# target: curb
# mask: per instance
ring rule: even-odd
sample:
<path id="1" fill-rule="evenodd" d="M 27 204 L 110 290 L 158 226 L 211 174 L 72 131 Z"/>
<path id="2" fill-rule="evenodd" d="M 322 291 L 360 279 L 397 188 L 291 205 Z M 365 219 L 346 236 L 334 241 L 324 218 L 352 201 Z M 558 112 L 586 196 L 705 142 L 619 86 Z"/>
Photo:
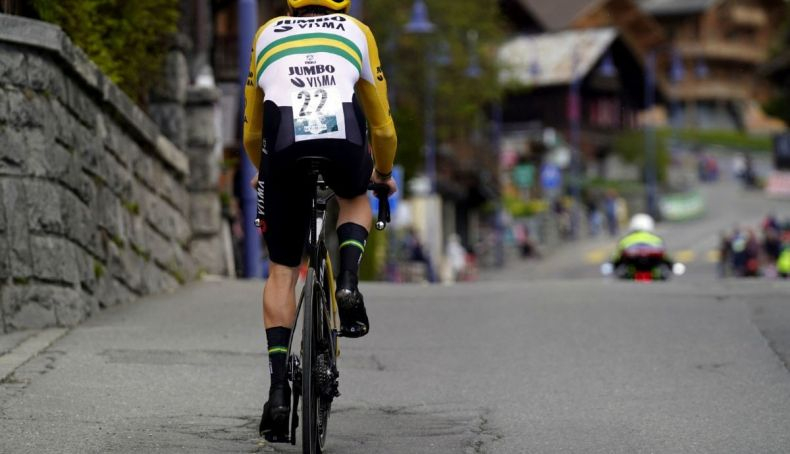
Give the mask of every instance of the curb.
<path id="1" fill-rule="evenodd" d="M 52 328 L 42 330 L 26 339 L 8 352 L 0 357 L 0 383 L 5 382 L 8 377 L 17 369 L 39 354 L 42 351 L 47 348 L 66 334 L 70 330 L 63 328 Z"/>

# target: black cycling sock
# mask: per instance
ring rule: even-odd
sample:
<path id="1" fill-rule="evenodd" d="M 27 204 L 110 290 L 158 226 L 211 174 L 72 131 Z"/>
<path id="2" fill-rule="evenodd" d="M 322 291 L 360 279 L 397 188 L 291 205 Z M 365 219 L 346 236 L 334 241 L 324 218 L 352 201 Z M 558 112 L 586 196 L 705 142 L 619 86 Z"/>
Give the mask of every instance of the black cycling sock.
<path id="1" fill-rule="evenodd" d="M 288 344 L 290 339 L 291 329 L 283 327 L 274 327 L 266 330 L 271 381 L 271 386 L 287 384 L 287 370 L 286 365 Z"/>
<path id="2" fill-rule="evenodd" d="M 340 244 L 339 248 L 340 262 L 339 275 L 346 271 L 351 272 L 355 276 L 358 274 L 359 266 L 363 254 L 365 250 L 365 246 L 368 235 L 368 231 L 360 225 L 353 223 L 345 223 L 337 228 L 338 239 Z"/>

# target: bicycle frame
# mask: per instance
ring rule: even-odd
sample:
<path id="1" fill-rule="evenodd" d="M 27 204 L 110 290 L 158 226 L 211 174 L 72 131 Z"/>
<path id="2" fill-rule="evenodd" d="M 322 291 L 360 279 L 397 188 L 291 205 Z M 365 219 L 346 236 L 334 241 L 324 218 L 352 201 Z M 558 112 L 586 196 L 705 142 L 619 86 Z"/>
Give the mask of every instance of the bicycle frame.
<path id="1" fill-rule="evenodd" d="M 338 357 L 340 352 L 337 335 L 339 331 L 339 316 L 335 292 L 335 279 L 331 261 L 328 251 L 325 246 L 325 234 L 324 227 L 326 223 L 326 211 L 328 202 L 335 194 L 330 194 L 324 197 L 320 196 L 319 191 L 326 190 L 326 185 L 318 174 L 316 169 L 314 185 L 315 191 L 313 199 L 312 216 L 310 231 L 310 262 L 309 267 L 315 271 L 317 281 L 321 287 L 330 304 L 330 314 L 326 314 L 333 335 L 331 340 Z M 325 283 L 328 283 L 328 288 L 324 288 Z"/>

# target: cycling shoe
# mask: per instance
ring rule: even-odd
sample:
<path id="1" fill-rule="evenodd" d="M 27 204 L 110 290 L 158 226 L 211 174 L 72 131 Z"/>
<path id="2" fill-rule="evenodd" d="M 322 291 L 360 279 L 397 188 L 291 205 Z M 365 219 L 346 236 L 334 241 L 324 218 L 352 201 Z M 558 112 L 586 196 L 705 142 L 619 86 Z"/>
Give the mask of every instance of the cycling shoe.
<path id="1" fill-rule="evenodd" d="M 289 442 L 290 394 L 290 389 L 287 384 L 282 386 L 277 386 L 270 389 L 269 399 L 264 405 L 263 411 L 259 428 L 259 433 L 268 441 L 274 443 L 285 443 Z"/>

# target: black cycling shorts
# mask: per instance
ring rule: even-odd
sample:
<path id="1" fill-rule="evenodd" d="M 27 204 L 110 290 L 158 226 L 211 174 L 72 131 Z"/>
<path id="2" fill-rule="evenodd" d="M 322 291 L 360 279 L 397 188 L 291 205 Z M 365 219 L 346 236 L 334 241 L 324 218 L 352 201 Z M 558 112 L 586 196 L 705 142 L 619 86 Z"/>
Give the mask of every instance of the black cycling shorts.
<path id="1" fill-rule="evenodd" d="M 347 139 L 322 139 L 293 142 L 291 108 L 281 108 L 267 101 L 264 106 L 264 145 L 259 172 L 258 201 L 258 211 L 262 221 L 262 227 L 271 262 L 296 268 L 301 262 L 308 233 L 311 213 L 311 200 L 315 190 L 303 165 L 297 164 L 300 157 L 317 156 L 328 158 L 329 162 L 322 174 L 327 184 L 338 197 L 349 199 L 366 193 L 373 168 L 373 160 L 367 146 L 365 120 L 356 102 L 348 104 L 345 108 Z"/>

